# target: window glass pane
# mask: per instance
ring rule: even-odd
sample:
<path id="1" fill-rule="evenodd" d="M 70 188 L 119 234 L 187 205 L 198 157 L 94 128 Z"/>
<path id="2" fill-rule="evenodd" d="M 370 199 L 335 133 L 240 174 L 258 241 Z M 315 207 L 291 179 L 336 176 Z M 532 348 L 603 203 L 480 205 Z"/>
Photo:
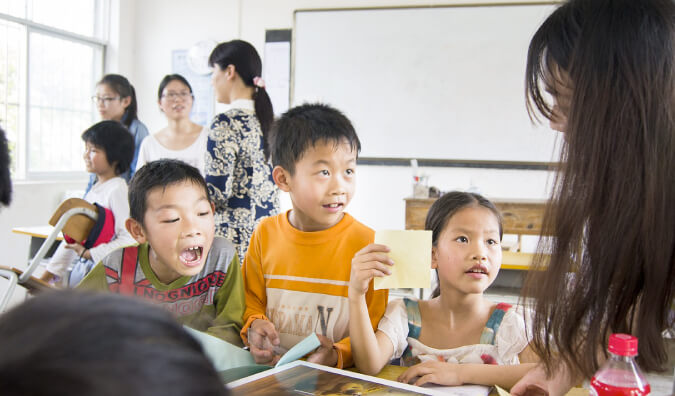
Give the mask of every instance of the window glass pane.
<path id="1" fill-rule="evenodd" d="M 82 156 L 84 145 L 80 137 L 83 131 L 93 123 L 95 118 L 94 107 L 89 99 L 97 78 L 101 73 L 101 49 L 31 31 L 29 39 L 29 49 L 28 136 L 27 143 L 29 148 L 28 172 L 84 171 Z"/>
<path id="2" fill-rule="evenodd" d="M 26 0 L 0 0 L 0 13 L 6 14 L 21 18 L 25 18 L 26 14 Z"/>
<path id="3" fill-rule="evenodd" d="M 97 7 L 98 1 L 94 0 L 29 0 L 29 12 L 30 18 L 35 22 L 91 37 L 95 37 L 95 26 Z"/>
<path id="4" fill-rule="evenodd" d="M 20 134 L 20 91 L 22 87 L 21 52 L 25 45 L 25 28 L 20 25 L 0 20 L 0 124 L 6 133 L 10 148 L 12 160 L 10 166 L 14 174 L 17 169 L 17 160 L 20 153 L 16 150 Z"/>

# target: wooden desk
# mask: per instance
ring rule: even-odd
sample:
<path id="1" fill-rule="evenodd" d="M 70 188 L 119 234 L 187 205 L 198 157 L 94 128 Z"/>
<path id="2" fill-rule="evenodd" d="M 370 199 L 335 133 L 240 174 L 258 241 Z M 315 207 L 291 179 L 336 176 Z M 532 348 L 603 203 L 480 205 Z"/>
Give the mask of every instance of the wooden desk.
<path id="1" fill-rule="evenodd" d="M 55 228 L 49 225 L 43 226 L 16 227 L 11 230 L 16 234 L 26 235 L 31 237 L 28 258 L 29 259 L 33 258 L 44 241 Z M 56 240 L 45 257 L 51 257 L 59 242 L 63 240 L 62 234 L 59 234 L 56 238 Z"/>
<path id="2" fill-rule="evenodd" d="M 528 270 L 534 254 L 520 252 L 521 240 L 521 235 L 540 235 L 542 228 L 542 222 L 547 201 L 535 200 L 506 200 L 495 199 L 491 200 L 502 213 L 504 234 L 514 234 L 518 236 L 518 245 L 515 252 L 509 251 L 503 251 L 502 269 L 523 270 Z M 405 229 L 423 229 L 427 213 L 431 205 L 435 202 L 436 198 L 406 198 Z"/>

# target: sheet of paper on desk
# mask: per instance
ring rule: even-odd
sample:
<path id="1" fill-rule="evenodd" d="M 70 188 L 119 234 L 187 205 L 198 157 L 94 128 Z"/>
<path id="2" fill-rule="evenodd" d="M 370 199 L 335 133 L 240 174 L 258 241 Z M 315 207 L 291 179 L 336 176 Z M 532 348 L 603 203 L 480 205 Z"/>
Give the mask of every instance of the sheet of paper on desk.
<path id="1" fill-rule="evenodd" d="M 374 278 L 374 286 L 375 290 L 394 288 L 429 288 L 431 281 L 430 271 L 431 267 L 432 232 L 419 230 L 380 230 L 375 233 L 375 243 L 386 245 L 391 249 L 388 256 L 395 262 L 390 276 Z"/>

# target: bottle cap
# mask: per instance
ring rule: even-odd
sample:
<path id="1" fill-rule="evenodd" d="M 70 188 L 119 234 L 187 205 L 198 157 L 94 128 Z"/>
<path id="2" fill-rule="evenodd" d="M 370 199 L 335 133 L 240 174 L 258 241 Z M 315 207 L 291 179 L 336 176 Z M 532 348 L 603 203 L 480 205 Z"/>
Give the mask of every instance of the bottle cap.
<path id="1" fill-rule="evenodd" d="M 638 339 L 632 335 L 626 334 L 617 333 L 611 335 L 609 339 L 608 347 L 608 351 L 611 353 L 622 356 L 636 356 L 638 353 Z"/>

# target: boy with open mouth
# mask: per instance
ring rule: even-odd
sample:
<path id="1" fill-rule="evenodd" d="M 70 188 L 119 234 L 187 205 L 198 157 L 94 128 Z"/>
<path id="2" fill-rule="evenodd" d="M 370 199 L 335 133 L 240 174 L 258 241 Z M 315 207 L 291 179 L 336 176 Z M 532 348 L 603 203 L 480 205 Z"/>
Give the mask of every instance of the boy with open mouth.
<path id="1" fill-rule="evenodd" d="M 203 331 L 236 345 L 243 345 L 239 336 L 245 304 L 242 278 L 238 256 L 233 245 L 224 238 L 214 237 L 214 213 L 205 182 L 199 171 L 186 163 L 176 160 L 164 159 L 148 163 L 138 170 L 129 187 L 130 218 L 126 221 L 126 228 L 140 245 L 115 251 L 103 259 L 80 284 L 81 288 L 107 290 L 121 294 L 134 295 L 152 300 L 175 314 L 180 322 L 197 330 Z"/>

